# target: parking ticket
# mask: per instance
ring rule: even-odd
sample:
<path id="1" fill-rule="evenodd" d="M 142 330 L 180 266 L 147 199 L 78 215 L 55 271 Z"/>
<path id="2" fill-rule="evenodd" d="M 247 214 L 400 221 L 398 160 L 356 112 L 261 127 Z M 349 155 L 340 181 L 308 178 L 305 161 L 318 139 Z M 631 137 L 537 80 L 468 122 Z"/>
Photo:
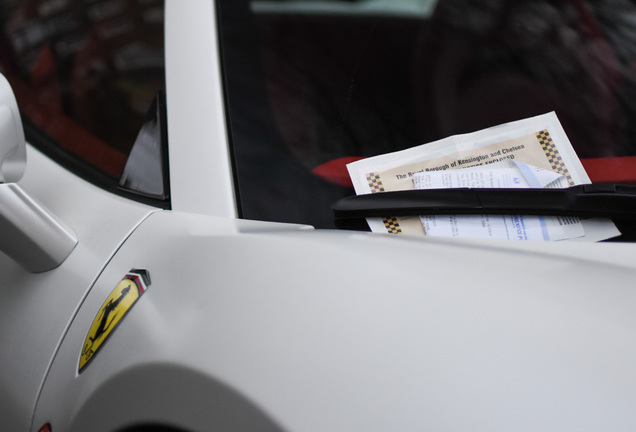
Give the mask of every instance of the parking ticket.
<path id="1" fill-rule="evenodd" d="M 582 237 L 586 234 L 580 220 L 575 217 L 507 215 L 424 215 L 420 217 L 426 236 L 447 237 L 488 238 L 515 240 L 561 240 Z M 560 188 L 569 186 L 566 177 L 562 174 L 510 160 L 506 160 L 486 166 L 440 172 L 428 172 L 415 174 L 413 178 L 414 188 L 419 189 L 437 189 L 471 187 L 470 188 Z"/>
<path id="2" fill-rule="evenodd" d="M 404 150 L 363 159 L 346 165 L 357 194 L 365 194 L 414 189 L 413 178 L 420 173 L 443 173 L 478 168 L 488 168 L 500 162 L 512 161 L 559 175 L 567 187 L 591 182 L 563 129 L 555 113 L 546 114 L 497 126 L 468 134 L 457 135 Z M 419 216 L 396 217 L 388 216 L 381 218 L 368 218 L 367 222 L 373 232 L 401 234 L 426 235 L 425 229 Z M 620 235 L 614 224 L 609 219 L 585 219 L 580 222 L 585 234 L 572 240 L 598 241 Z M 526 174 L 526 179 L 534 176 Z"/>

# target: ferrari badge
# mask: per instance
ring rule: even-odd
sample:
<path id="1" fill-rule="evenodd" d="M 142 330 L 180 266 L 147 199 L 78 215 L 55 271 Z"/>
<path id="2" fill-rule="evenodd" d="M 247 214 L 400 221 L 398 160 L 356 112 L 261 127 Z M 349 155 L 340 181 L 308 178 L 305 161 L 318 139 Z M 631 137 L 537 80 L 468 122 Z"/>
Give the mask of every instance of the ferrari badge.
<path id="1" fill-rule="evenodd" d="M 84 342 L 80 358 L 78 371 L 81 372 L 90 362 L 124 317 L 136 302 L 140 298 L 150 285 L 149 273 L 145 270 L 133 269 L 123 278 L 110 294 L 99 310 L 92 323 Z"/>

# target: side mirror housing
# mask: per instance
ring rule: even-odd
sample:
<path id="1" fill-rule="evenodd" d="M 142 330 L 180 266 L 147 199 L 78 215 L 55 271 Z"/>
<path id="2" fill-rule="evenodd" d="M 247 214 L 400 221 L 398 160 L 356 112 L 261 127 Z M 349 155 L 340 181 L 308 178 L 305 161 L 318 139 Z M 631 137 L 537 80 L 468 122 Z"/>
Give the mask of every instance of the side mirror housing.
<path id="1" fill-rule="evenodd" d="M 29 272 L 43 272 L 53 269 L 65 261 L 78 242 L 75 234 L 44 206 L 28 195 L 16 182 L 23 177 L 26 167 L 26 144 L 18 107 L 10 85 L 4 76 L 0 75 L 0 249 Z"/>
<path id="2" fill-rule="evenodd" d="M 10 85 L 4 76 L 0 75 L 0 183 L 18 182 L 22 177 L 26 168 L 26 146 L 24 133 L 16 100 Z"/>

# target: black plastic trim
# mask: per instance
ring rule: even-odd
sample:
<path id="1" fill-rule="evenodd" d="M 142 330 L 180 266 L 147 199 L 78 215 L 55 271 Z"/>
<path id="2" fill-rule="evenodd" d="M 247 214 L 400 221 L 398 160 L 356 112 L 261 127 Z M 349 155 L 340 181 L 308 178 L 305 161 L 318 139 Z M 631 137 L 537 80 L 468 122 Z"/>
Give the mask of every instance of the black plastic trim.
<path id="1" fill-rule="evenodd" d="M 234 145 L 234 137 L 231 119 L 230 118 L 229 81 L 230 81 L 227 64 L 228 62 L 224 48 L 225 43 L 227 39 L 233 39 L 227 35 L 228 31 L 223 25 L 222 20 L 222 16 L 228 13 L 232 14 L 234 10 L 238 9 L 240 2 L 231 2 L 215 1 L 217 33 L 218 36 L 217 45 L 219 59 L 223 102 L 223 110 L 228 141 L 227 144 L 231 162 L 231 167 L 233 175 L 233 182 L 235 197 L 235 202 L 238 217 L 243 219 L 243 209 L 238 174 L 238 169 Z"/>
<path id="2" fill-rule="evenodd" d="M 166 98 L 164 92 L 158 91 L 146 115 L 129 155 L 118 183 L 121 190 L 162 201 L 170 201 L 169 167 Z M 162 191 L 151 192 L 152 189 L 158 189 L 158 183 Z M 158 172 L 159 178 L 154 177 Z"/>

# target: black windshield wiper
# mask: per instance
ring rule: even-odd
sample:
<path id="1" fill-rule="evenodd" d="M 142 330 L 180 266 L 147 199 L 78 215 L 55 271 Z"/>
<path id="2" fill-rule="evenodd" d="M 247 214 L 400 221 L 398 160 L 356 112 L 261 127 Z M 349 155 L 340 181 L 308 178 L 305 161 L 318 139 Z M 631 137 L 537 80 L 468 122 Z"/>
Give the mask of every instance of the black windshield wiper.
<path id="1" fill-rule="evenodd" d="M 347 197 L 337 202 L 333 207 L 336 223 L 340 225 L 348 220 L 370 217 L 427 215 L 436 214 L 506 214 L 529 215 L 550 215 L 612 218 L 636 220 L 636 185 L 606 184 L 588 184 L 562 189 L 497 189 L 475 188 L 414 190 L 379 193 Z"/>

